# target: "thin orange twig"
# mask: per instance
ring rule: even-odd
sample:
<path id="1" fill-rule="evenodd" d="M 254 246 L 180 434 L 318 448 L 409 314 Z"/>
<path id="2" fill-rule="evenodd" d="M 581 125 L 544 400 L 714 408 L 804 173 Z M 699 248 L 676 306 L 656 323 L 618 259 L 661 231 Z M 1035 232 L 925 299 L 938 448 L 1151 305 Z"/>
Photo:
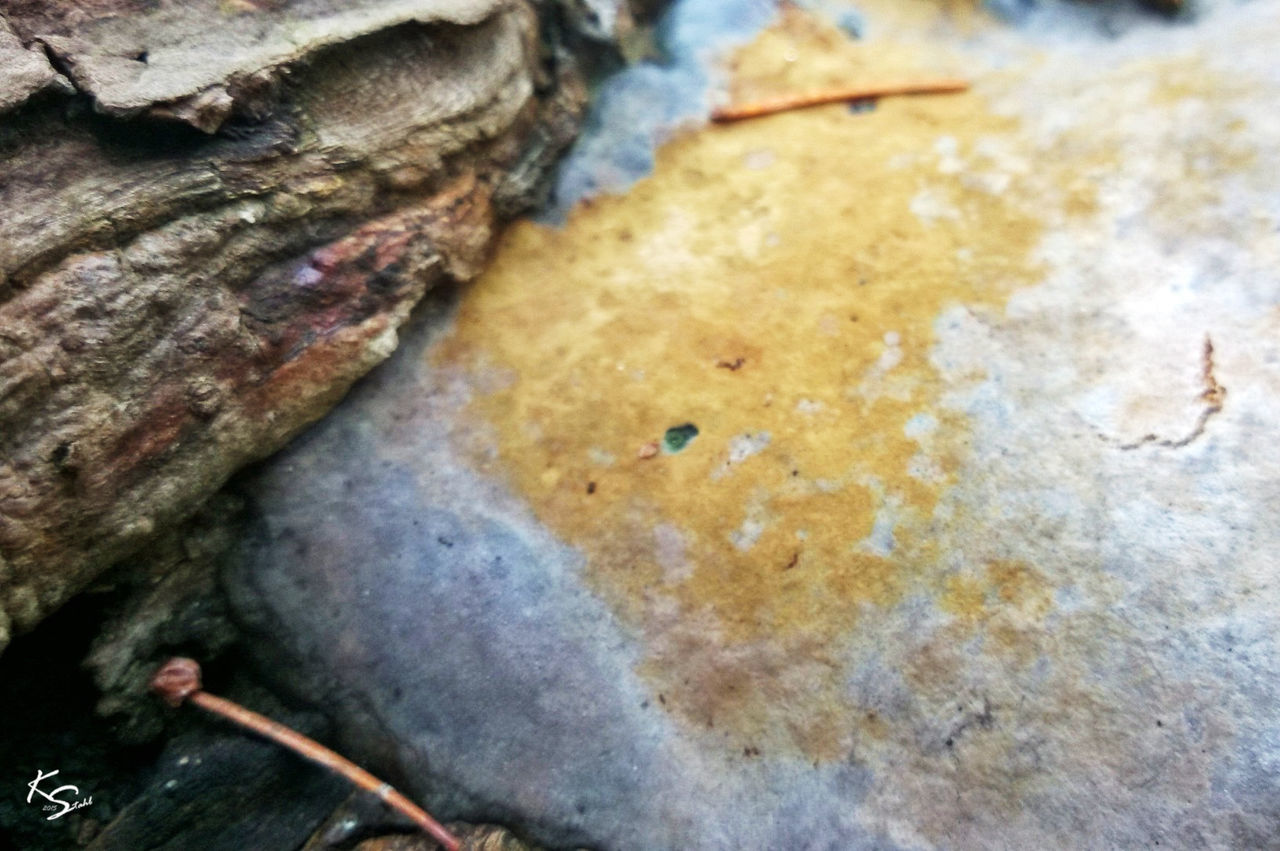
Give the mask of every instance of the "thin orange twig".
<path id="1" fill-rule="evenodd" d="M 375 794 L 389 806 L 405 815 L 449 851 L 459 851 L 460 841 L 436 820 L 402 794 L 367 771 L 315 741 L 282 724 L 225 699 L 201 690 L 200 665 L 192 659 L 178 657 L 168 660 L 154 675 L 150 687 L 175 708 L 188 700 L 205 710 L 239 724 L 283 745 L 342 776 L 361 789 Z"/>
<path id="2" fill-rule="evenodd" d="M 711 120 L 715 122 L 729 122 L 765 116 L 792 110 L 833 103 L 875 99 L 892 96 L 958 93 L 969 89 L 969 82 L 960 79 L 944 78 L 940 79 L 912 82 L 904 82 L 830 89 L 784 96 L 757 102 L 720 108 L 712 111 Z"/>

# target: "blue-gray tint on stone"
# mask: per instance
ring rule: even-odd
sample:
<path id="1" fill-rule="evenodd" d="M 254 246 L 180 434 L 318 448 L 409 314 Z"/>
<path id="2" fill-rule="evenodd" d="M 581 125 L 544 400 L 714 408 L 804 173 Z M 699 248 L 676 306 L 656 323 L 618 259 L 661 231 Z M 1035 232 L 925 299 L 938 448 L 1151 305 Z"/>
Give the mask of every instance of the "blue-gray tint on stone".
<path id="1" fill-rule="evenodd" d="M 769 0 L 686 0 L 674 3 L 660 21 L 656 36 L 664 61 L 641 63 L 606 80 L 598 89 L 582 135 L 560 168 L 553 194 L 553 202 L 542 218 L 559 223 L 577 201 L 602 193 L 621 192 L 653 169 L 655 148 L 681 126 L 704 119 L 710 110 L 709 93 L 715 79 L 714 60 L 752 37 L 774 17 L 777 7 Z"/>
<path id="2" fill-rule="evenodd" d="M 509 824 L 556 848 L 579 845 L 615 849 L 697 848 L 790 847 L 891 847 L 859 825 L 854 808 L 870 782 L 864 769 L 848 763 L 816 768 L 803 760 L 733 771 L 685 743 L 636 677 L 637 650 L 618 622 L 580 582 L 580 556 L 551 537 L 505 489 L 478 476 L 456 458 L 442 413 L 459 403 L 447 393 L 430 395 L 422 351 L 446 316 L 431 309 L 409 331 L 402 349 L 355 390 L 345 404 L 245 484 L 254 501 L 257 527 L 223 577 L 238 618 L 252 635 L 263 670 L 287 691 L 327 709 L 339 724 L 342 745 L 422 800 L 437 816 Z M 817 845 L 796 846 L 795 829 L 821 833 Z M 400 400 L 373 418 L 368 409 L 390 399 Z"/>

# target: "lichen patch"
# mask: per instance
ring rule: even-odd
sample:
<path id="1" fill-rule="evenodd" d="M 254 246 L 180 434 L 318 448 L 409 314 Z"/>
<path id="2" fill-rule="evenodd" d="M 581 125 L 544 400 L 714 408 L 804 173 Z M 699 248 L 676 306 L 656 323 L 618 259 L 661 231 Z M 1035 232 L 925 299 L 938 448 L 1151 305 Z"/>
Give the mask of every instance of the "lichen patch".
<path id="1" fill-rule="evenodd" d="M 1010 292 L 1038 277 L 1031 253 L 1043 230 L 1040 207 L 1060 200 L 1030 189 L 1013 163 L 1025 161 L 1016 122 L 992 113 L 979 94 L 882 101 L 869 113 L 836 105 L 689 133 L 660 151 L 655 173 L 626 193 L 579 206 L 561 231 L 527 222 L 510 229 L 490 271 L 465 295 L 454 330 L 430 355 L 442 369 L 462 370 L 481 388 L 463 415 L 497 439 L 471 442 L 476 466 L 507 478 L 545 525 L 586 554 L 586 579 L 645 642 L 644 671 L 665 709 L 735 746 L 798 752 L 811 759 L 839 759 L 866 730 L 845 704 L 843 650 L 866 607 L 891 607 L 913 588 L 943 589 L 936 511 L 967 454 L 968 423 L 942 403 L 942 377 L 930 359 L 936 318 L 954 305 L 998 311 Z M 785 68 L 787 85 L 818 85 L 843 58 L 852 68 L 927 69 L 936 59 L 893 44 L 859 44 L 794 11 L 736 57 L 739 97 L 763 91 L 748 69 Z M 1020 573 L 992 569 L 978 576 L 1019 594 Z M 956 605 L 972 608 L 989 599 L 955 589 Z M 697 438 L 674 442 L 670 429 L 695 423 Z M 921 216 L 920 197 L 950 212 L 945 216 Z M 800 58 L 826 56 L 807 73 Z M 657 443 L 665 450 L 645 455 L 636 450 Z"/>

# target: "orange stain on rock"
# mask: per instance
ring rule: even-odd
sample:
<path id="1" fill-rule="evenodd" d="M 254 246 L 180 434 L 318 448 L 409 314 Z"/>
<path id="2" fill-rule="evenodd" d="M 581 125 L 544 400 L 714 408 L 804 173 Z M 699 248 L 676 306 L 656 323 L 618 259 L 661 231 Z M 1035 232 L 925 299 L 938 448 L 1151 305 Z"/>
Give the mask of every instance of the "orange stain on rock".
<path id="1" fill-rule="evenodd" d="M 930 359 L 938 315 L 957 304 L 998 310 L 1011 290 L 1036 279 L 1029 253 L 1043 230 L 1036 211 L 1046 200 L 1003 173 L 996 148 L 1018 146 L 1017 124 L 990 112 L 978 94 L 886 101 L 864 115 L 837 105 L 691 133 L 661 150 L 655 173 L 625 194 L 581 206 L 561 231 L 525 222 L 510 229 L 491 268 L 465 295 L 453 333 L 431 353 L 441 371 L 462 370 L 480 388 L 467 409 L 477 467 L 507 478 L 545 525 L 586 554 L 586 580 L 644 640 L 644 671 L 668 710 L 741 750 L 744 744 L 821 759 L 842 758 L 866 725 L 843 700 L 844 652 L 865 606 L 890 607 L 909 589 L 939 587 L 936 511 L 966 454 L 967 422 L 941 404 L 942 382 Z M 793 12 L 736 58 L 738 68 L 772 68 L 782 55 L 821 55 L 894 70 L 930 61 L 893 45 L 857 45 Z M 694 423 L 700 434 L 682 449 L 641 461 L 636 450 L 681 423 Z M 829 60 L 808 79 L 797 69 L 788 82 L 821 85 Z"/>

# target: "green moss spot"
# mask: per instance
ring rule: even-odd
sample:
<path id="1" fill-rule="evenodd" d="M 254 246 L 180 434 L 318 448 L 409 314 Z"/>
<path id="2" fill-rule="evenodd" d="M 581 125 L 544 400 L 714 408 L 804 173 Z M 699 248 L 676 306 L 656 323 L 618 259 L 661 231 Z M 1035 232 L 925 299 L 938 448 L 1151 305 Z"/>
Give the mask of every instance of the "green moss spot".
<path id="1" fill-rule="evenodd" d="M 662 441 L 664 450 L 669 453 L 676 453 L 682 450 L 698 435 L 699 431 L 697 427 L 691 423 L 686 423 L 668 429 L 665 433 Z"/>

